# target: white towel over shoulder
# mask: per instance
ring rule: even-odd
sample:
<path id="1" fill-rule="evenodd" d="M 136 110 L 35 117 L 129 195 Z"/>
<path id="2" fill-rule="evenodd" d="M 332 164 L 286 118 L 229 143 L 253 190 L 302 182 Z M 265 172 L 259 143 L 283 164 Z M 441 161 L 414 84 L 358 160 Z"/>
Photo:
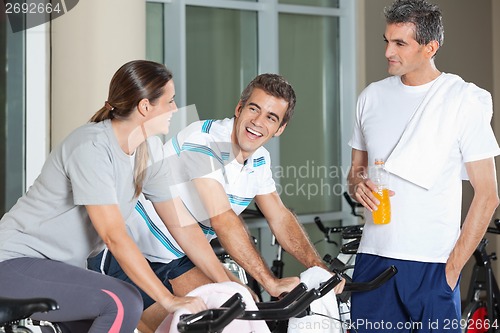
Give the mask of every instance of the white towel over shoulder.
<path id="1" fill-rule="evenodd" d="M 398 143 L 384 165 L 389 172 L 426 189 L 430 189 L 441 174 L 448 159 L 453 144 L 457 142 L 460 118 L 462 114 L 461 106 L 464 98 L 477 100 L 477 107 L 492 113 L 492 103 L 490 94 L 471 83 L 467 83 L 457 75 L 444 73 L 438 77 L 413 115 Z"/>
<path id="2" fill-rule="evenodd" d="M 299 318 L 292 318 L 289 320 L 288 333 L 309 333 L 313 332 L 318 333 L 334 333 L 341 332 L 341 324 L 339 320 L 339 310 L 336 296 L 333 290 L 321 298 L 311 303 L 310 307 L 312 312 L 320 314 L 325 316 L 316 315 L 312 315 Z M 331 278 L 332 274 L 325 269 L 314 266 L 301 273 L 300 278 L 301 282 L 305 283 L 308 289 L 315 288 L 319 288 L 320 283 L 324 282 Z"/>

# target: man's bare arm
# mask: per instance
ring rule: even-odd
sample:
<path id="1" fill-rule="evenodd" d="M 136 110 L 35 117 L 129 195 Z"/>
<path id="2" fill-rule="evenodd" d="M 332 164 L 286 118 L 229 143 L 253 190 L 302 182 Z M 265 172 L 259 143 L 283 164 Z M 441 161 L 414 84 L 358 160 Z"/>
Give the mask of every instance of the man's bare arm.
<path id="1" fill-rule="evenodd" d="M 310 241 L 309 237 L 296 217 L 283 203 L 277 192 L 273 192 L 269 194 L 256 196 L 255 201 L 267 220 L 271 230 L 284 250 L 290 254 L 307 268 L 318 266 L 328 271 L 329 269 L 319 255 L 314 246 Z M 343 282 L 334 288 L 335 293 L 341 293 L 345 282 Z"/>
<path id="2" fill-rule="evenodd" d="M 219 183 L 212 179 L 198 178 L 193 181 L 200 196 L 210 217 L 211 225 L 215 232 L 221 244 L 229 255 L 268 291 L 270 295 L 277 296 L 294 288 L 299 282 L 298 277 L 278 279 L 274 276 L 253 244 L 243 223 L 232 210 L 225 191 Z"/>
<path id="3" fill-rule="evenodd" d="M 294 257 L 307 268 L 317 266 L 327 269 L 327 267 L 310 241 L 308 236 L 294 214 L 285 206 L 276 192 L 255 197 L 255 201 L 267 220 L 271 230 L 284 250 Z"/>
<path id="4" fill-rule="evenodd" d="M 499 203 L 497 188 L 497 183 L 494 158 L 487 159 L 466 163 L 466 167 L 470 182 L 474 190 L 474 196 L 463 224 L 460 236 L 448 259 L 446 267 L 446 275 L 448 283 L 452 289 L 457 283 L 461 271 L 464 266 L 471 256 L 484 235 L 491 220 L 494 212 Z"/>

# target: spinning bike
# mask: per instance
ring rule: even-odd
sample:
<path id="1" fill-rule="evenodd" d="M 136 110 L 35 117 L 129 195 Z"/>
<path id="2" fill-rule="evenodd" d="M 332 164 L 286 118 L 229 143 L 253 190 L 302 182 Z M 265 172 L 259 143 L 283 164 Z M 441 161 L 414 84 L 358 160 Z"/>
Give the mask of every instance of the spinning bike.
<path id="1" fill-rule="evenodd" d="M 258 310 L 254 311 L 246 311 L 240 295 L 236 293 L 218 309 L 211 309 L 200 312 L 196 314 L 181 316 L 178 326 L 179 332 L 184 333 L 219 333 L 233 320 L 264 320 L 268 321 L 281 320 L 287 320 L 293 317 L 301 317 L 313 314 L 310 309 L 309 305 L 314 301 L 322 297 L 332 290 L 335 286 L 342 281 L 337 273 L 328 280 L 320 285 L 318 289 L 315 288 L 308 290 L 304 283 L 301 283 L 285 296 L 277 301 L 257 303 Z M 365 291 L 375 289 L 392 277 L 398 271 L 392 266 L 385 271 L 372 281 L 365 283 L 347 283 L 344 288 L 352 292 L 359 291 Z"/>
<path id="2" fill-rule="evenodd" d="M 484 237 L 474 252 L 475 263 L 472 274 L 466 301 L 467 302 L 462 313 L 462 319 L 461 324 L 463 333 L 500 333 L 500 293 L 496 278 L 495 278 L 491 264 L 497 258 L 495 253 L 489 253 L 485 250 L 489 241 Z M 490 227 L 487 229 L 487 233 L 500 234 L 500 218 L 494 221 L 496 228 Z"/>
<path id="3" fill-rule="evenodd" d="M 57 310 L 59 306 L 54 300 L 46 298 L 14 299 L 0 297 L 0 333 L 30 333 L 34 332 L 28 327 L 33 326 L 43 326 L 50 327 L 54 333 L 61 332 L 57 326 L 45 321 L 35 321 L 28 318 L 37 312 L 45 312 Z"/>
<path id="4" fill-rule="evenodd" d="M 339 256 L 333 258 L 330 254 L 326 254 L 323 259 L 327 264 L 330 270 L 337 272 L 346 280 L 346 285 L 358 285 L 352 282 L 352 273 L 354 266 L 355 257 L 363 231 L 363 225 L 357 225 L 341 227 L 325 227 L 319 217 L 315 217 L 315 222 L 319 229 L 324 233 L 326 241 L 332 243 L 329 239 L 332 234 L 337 233 L 341 233 L 341 238 L 349 241 L 340 247 Z M 350 302 L 351 292 L 356 291 L 365 291 L 375 289 L 374 287 L 368 289 L 350 288 L 348 287 L 344 288 L 343 292 L 337 295 L 337 300 L 339 308 L 340 320 L 346 324 L 341 327 L 349 327 L 350 319 Z M 347 332 L 350 330 L 346 329 L 343 331 Z"/>

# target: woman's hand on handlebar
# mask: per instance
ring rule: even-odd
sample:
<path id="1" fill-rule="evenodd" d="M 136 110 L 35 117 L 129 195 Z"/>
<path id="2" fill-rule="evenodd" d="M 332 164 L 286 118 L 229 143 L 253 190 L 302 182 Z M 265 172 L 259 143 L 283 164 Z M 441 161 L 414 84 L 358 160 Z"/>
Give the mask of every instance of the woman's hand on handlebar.
<path id="1" fill-rule="evenodd" d="M 335 286 L 333 290 L 335 294 L 341 294 L 343 291 L 346 281 L 345 279 L 341 279 L 343 280 L 336 286 Z"/>
<path id="2" fill-rule="evenodd" d="M 187 310 L 192 313 L 196 313 L 207 309 L 205 302 L 199 297 L 188 297 L 190 296 L 182 297 L 174 296 L 171 298 L 162 300 L 160 302 L 165 309 L 170 313 L 172 313 L 182 308 Z"/>
<path id="3" fill-rule="evenodd" d="M 243 285 L 249 292 L 252 298 L 256 303 L 261 302 L 258 295 L 248 286 L 247 285 Z"/>

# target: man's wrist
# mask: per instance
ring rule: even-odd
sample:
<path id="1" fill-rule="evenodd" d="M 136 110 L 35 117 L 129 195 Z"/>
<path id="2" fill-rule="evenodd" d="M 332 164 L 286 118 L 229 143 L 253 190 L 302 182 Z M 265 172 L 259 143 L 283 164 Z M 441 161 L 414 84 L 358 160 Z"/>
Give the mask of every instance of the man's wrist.
<path id="1" fill-rule="evenodd" d="M 278 285 L 279 279 L 274 276 L 275 275 L 270 274 L 269 276 L 265 278 L 266 279 L 261 282 L 262 286 L 269 294 L 274 295 Z"/>
<path id="2" fill-rule="evenodd" d="M 311 263 L 308 267 L 309 268 L 317 266 L 327 270 L 329 270 L 329 269 L 325 262 L 321 260 L 315 260 L 315 261 Z"/>

